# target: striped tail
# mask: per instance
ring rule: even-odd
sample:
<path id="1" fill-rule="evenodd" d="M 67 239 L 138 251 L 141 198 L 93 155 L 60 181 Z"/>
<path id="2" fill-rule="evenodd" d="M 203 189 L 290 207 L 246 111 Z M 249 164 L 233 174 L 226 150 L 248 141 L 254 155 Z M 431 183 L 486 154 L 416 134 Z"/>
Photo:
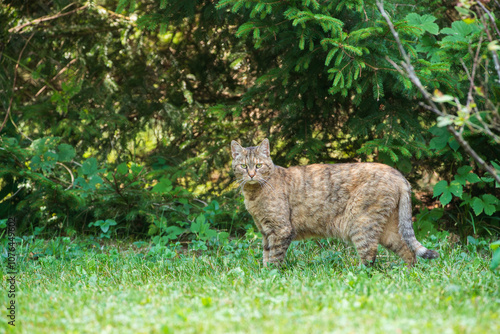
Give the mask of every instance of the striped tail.
<path id="1" fill-rule="evenodd" d="M 434 259 L 439 257 L 439 255 L 436 251 L 430 250 L 426 248 L 416 239 L 412 223 L 412 213 L 410 189 L 404 189 L 400 195 L 399 210 L 399 232 L 404 240 L 412 251 L 414 251 L 417 256 L 427 259 Z"/>

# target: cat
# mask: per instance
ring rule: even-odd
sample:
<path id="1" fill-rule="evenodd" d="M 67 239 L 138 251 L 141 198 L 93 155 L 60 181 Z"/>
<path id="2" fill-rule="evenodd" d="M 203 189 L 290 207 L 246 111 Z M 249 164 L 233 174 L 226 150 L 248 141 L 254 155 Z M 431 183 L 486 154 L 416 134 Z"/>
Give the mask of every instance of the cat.
<path id="1" fill-rule="evenodd" d="M 231 144 L 232 168 L 243 192 L 245 207 L 253 218 L 263 238 L 263 265 L 267 267 L 271 263 L 279 266 L 284 260 L 287 250 L 292 241 L 313 237 L 335 237 L 350 241 L 354 244 L 362 263 L 366 265 L 374 263 L 377 253 L 378 243 L 398 255 L 411 267 L 416 261 L 416 256 L 428 259 L 438 258 L 440 254 L 426 248 L 416 239 L 412 225 L 411 198 L 411 186 L 401 173 L 392 167 L 378 163 L 315 164 L 285 168 L 275 165 L 271 159 L 269 142 L 266 137 L 257 147 L 243 147 L 237 142 L 233 140 Z"/>

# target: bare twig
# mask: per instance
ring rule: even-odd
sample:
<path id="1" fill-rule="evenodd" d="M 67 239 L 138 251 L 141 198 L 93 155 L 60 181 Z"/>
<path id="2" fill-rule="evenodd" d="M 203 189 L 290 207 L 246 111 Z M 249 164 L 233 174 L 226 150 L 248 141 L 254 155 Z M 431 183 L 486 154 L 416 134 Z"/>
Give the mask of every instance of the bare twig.
<path id="1" fill-rule="evenodd" d="M 71 185 L 67 188 L 65 189 L 67 190 L 71 189 L 74 185 L 74 176 L 72 172 L 67 166 L 60 162 L 56 162 L 56 164 L 57 164 L 64 167 L 67 170 L 71 177 Z"/>
<path id="2" fill-rule="evenodd" d="M 8 197 L 0 200 L 0 203 L 2 203 L 15 197 L 23 188 L 24 187 L 19 187 L 17 191 L 15 193 Z"/>
<path id="3" fill-rule="evenodd" d="M 494 65 L 497 75 L 496 82 L 500 83 L 500 63 L 498 57 L 498 56 L 495 50 L 491 50 L 492 57 L 493 59 Z M 490 32 L 486 27 L 487 25 L 485 21 L 484 15 L 480 14 L 479 14 L 482 22 L 485 27 L 485 31 L 488 37 L 488 39 L 491 43 L 494 40 Z M 496 24 L 493 23 L 493 24 L 496 29 Z"/>
<path id="4" fill-rule="evenodd" d="M 483 39 L 483 35 L 481 35 L 476 52 L 474 59 L 472 71 L 470 74 L 469 72 L 463 60 L 464 59 L 460 59 L 466 73 L 469 79 L 470 83 L 470 84 L 467 101 L 467 106 L 469 106 L 473 99 L 472 94 L 473 90 L 475 86 L 474 81 L 476 70 L 479 63 L 479 56 L 482 43 Z M 470 50 L 468 51 L 472 53 L 472 50 L 468 49 Z"/>
<path id="5" fill-rule="evenodd" d="M 39 18 L 21 25 L 9 29 L 8 32 L 11 33 L 16 33 L 20 31 L 24 28 L 31 25 L 35 25 L 39 23 L 52 20 L 69 15 L 82 10 L 88 7 L 90 5 L 85 5 L 83 6 L 75 9 L 65 13 L 59 13 L 51 16 L 47 16 Z"/>
<path id="6" fill-rule="evenodd" d="M 413 67 L 408 56 L 405 51 L 392 22 L 384 9 L 383 4 L 380 0 L 377 0 L 376 3 L 382 15 L 386 21 L 395 39 L 401 54 L 404 60 L 401 64 L 405 71 L 405 73 L 421 93 L 427 102 L 428 109 L 440 116 L 446 115 L 437 106 L 434 102 L 431 95 L 422 84 Z M 452 125 L 448 125 L 447 129 L 454 137 L 460 145 L 478 164 L 482 168 L 491 174 L 491 175 L 496 181 L 500 183 L 500 175 L 497 174 L 494 168 L 484 161 L 474 150 L 462 136 Z M 387 58 L 396 69 L 401 72 L 401 68 L 391 60 Z"/>
<path id="7" fill-rule="evenodd" d="M 500 31 L 499 31 L 497 26 L 495 22 L 495 20 L 491 13 L 481 2 L 482 1 L 478 1 L 476 2 L 488 16 L 490 20 L 491 24 L 495 30 L 498 36 L 499 38 L 500 36 Z"/>
<path id="8" fill-rule="evenodd" d="M 205 205 L 206 206 L 208 206 L 208 203 L 200 199 L 196 198 L 194 198 L 194 200 L 199 202 Z"/>
<path id="9" fill-rule="evenodd" d="M 490 130 L 490 126 L 483 119 L 478 109 L 471 104 L 473 101 L 473 91 L 476 86 L 474 83 L 476 76 L 476 72 L 477 68 L 481 61 L 479 57 L 483 39 L 483 35 L 481 35 L 476 52 L 475 53 L 472 70 L 470 73 L 464 61 L 460 59 L 463 68 L 469 80 L 470 84 L 468 94 L 466 107 L 474 112 L 478 120 L 481 124 L 481 126 L 478 126 L 472 123 L 468 125 L 472 127 L 481 132 L 483 132 L 490 136 L 495 142 L 500 143 L 500 137 L 495 134 Z M 469 52 L 473 54 L 473 52 L 469 47 Z M 459 105 L 459 103 L 456 104 Z"/>
<path id="10" fill-rule="evenodd" d="M 77 61 L 76 57 L 75 59 L 73 59 L 56 74 L 52 79 L 53 80 L 54 80 L 68 69 L 70 65 L 71 65 Z M 47 88 L 48 84 L 45 84 L 35 95 L 35 97 L 37 97 Z"/>
<path id="11" fill-rule="evenodd" d="M 19 55 L 16 65 L 14 69 L 14 78 L 13 83 L 12 94 L 9 101 L 9 105 L 8 106 L 6 115 L 2 124 L 0 127 L 0 132 L 2 131 L 9 117 L 15 93 L 14 93 L 16 85 L 17 79 L 17 70 L 18 70 L 22 55 L 27 46 L 34 35 L 34 31 L 28 39 L 25 44 Z M 29 139 L 27 136 L 26 137 Z"/>
<path id="12" fill-rule="evenodd" d="M 497 6 L 500 8 L 500 4 L 498 0 L 494 0 Z"/>

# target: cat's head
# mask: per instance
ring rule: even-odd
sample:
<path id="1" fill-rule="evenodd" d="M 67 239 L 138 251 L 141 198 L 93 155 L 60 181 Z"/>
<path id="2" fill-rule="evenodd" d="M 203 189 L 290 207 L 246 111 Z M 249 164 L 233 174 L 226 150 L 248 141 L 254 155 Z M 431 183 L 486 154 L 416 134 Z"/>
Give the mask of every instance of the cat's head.
<path id="1" fill-rule="evenodd" d="M 233 159 L 232 166 L 238 182 L 244 184 L 248 183 L 251 184 L 264 183 L 271 175 L 274 171 L 275 167 L 270 157 L 270 152 L 269 141 L 266 137 L 259 146 L 243 148 L 238 142 L 233 140 L 231 143 L 231 150 Z"/>

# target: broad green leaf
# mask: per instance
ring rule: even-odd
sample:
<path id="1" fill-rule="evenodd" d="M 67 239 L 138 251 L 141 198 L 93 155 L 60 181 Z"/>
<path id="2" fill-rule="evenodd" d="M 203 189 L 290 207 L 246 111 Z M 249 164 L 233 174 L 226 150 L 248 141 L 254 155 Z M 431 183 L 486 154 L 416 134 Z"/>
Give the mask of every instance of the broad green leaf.
<path id="1" fill-rule="evenodd" d="M 445 190 L 439 199 L 443 206 L 444 206 L 450 203 L 452 198 L 451 192 L 448 191 L 450 190 Z"/>
<path id="2" fill-rule="evenodd" d="M 40 166 L 42 162 L 40 156 L 34 156 L 31 160 L 30 167 L 32 170 L 36 170 L 36 169 L 40 168 Z"/>
<path id="3" fill-rule="evenodd" d="M 481 177 L 481 179 L 482 181 L 487 183 L 492 182 L 495 180 L 493 177 Z"/>
<path id="4" fill-rule="evenodd" d="M 52 169 L 55 165 L 58 159 L 58 155 L 55 153 L 50 151 L 43 153 L 44 163 L 42 164 L 42 168 L 45 169 Z"/>
<path id="5" fill-rule="evenodd" d="M 500 240 L 498 240 L 490 244 L 490 248 L 493 250 L 495 250 L 500 247 Z"/>
<path id="6" fill-rule="evenodd" d="M 498 204 L 498 203 L 500 200 L 496 197 L 493 195 L 489 194 L 485 194 L 483 195 L 482 195 L 484 203 L 485 202 L 491 204 Z"/>
<path id="7" fill-rule="evenodd" d="M 500 175 L 500 165 L 495 162 L 496 161 L 491 161 L 491 163 L 495 169 L 496 174 L 499 175 Z M 495 186 L 496 188 L 500 188 L 500 184 L 496 181 L 495 182 Z M 485 173 L 488 175 L 489 175 L 489 173 Z"/>
<path id="8" fill-rule="evenodd" d="M 438 150 L 438 151 L 445 148 L 451 135 L 450 134 L 445 127 L 434 127 L 429 130 L 430 132 L 436 136 L 436 137 L 432 138 L 429 145 L 431 149 Z"/>
<path id="9" fill-rule="evenodd" d="M 72 145 L 66 144 L 60 144 L 58 147 L 58 161 L 64 162 L 68 162 L 72 160 L 75 156 L 76 154 L 75 150 Z"/>
<path id="10" fill-rule="evenodd" d="M 484 213 L 490 216 L 494 214 L 496 211 L 496 206 L 495 206 L 499 201 L 496 197 L 490 194 L 484 194 L 483 196 L 482 194 L 482 198 L 484 209 Z"/>
<path id="11" fill-rule="evenodd" d="M 460 145 L 453 136 L 450 135 L 450 137 L 448 141 L 448 143 L 451 149 L 456 152 L 460 146 Z"/>
<path id="12" fill-rule="evenodd" d="M 226 243 L 229 237 L 229 233 L 227 232 L 219 232 L 217 235 L 217 239 L 224 244 Z"/>
<path id="13" fill-rule="evenodd" d="M 92 175 L 88 180 L 88 187 L 89 185 L 90 189 L 94 189 L 98 187 L 96 186 L 103 183 L 103 181 L 101 177 L 97 175 Z"/>
<path id="14" fill-rule="evenodd" d="M 472 169 L 472 167 L 468 166 L 461 166 L 457 171 L 457 175 L 455 175 L 454 179 L 458 182 L 463 185 L 465 185 L 467 180 L 467 175 Z"/>
<path id="15" fill-rule="evenodd" d="M 463 189 L 462 185 L 458 182 L 456 181 L 452 181 L 449 186 L 449 189 L 452 194 L 460 198 L 462 197 Z"/>
<path id="16" fill-rule="evenodd" d="M 103 233 L 107 233 L 110 227 L 110 225 L 106 223 L 104 223 L 100 225 L 100 227 Z"/>
<path id="17" fill-rule="evenodd" d="M 468 239 L 469 244 L 474 245 L 478 245 L 478 243 L 477 239 L 472 236 L 468 235 L 470 236 L 467 236 L 467 241 Z"/>
<path id="18" fill-rule="evenodd" d="M 470 172 L 473 168 L 470 166 L 466 165 L 464 166 L 460 166 L 462 167 L 458 168 L 457 173 L 460 174 L 466 174 Z"/>
<path id="19" fill-rule="evenodd" d="M 97 227 L 101 226 L 102 222 L 103 223 L 105 222 L 102 220 L 98 220 L 95 222 L 88 223 L 90 224 L 88 226 L 90 227 L 95 226 L 99 226 Z"/>
<path id="20" fill-rule="evenodd" d="M 164 194 L 168 193 L 173 189 L 171 181 L 168 178 L 164 177 L 162 178 L 161 178 L 159 183 L 158 183 L 153 187 L 152 192 L 154 192 Z"/>
<path id="21" fill-rule="evenodd" d="M 204 237 L 207 239 L 209 239 L 217 236 L 217 231 L 212 229 L 207 229 L 204 233 Z"/>
<path id="22" fill-rule="evenodd" d="M 455 5 L 455 10 L 457 10 L 463 17 L 468 16 L 469 16 L 474 13 L 470 10 L 470 9 L 462 7 L 456 6 Z"/>
<path id="23" fill-rule="evenodd" d="M 167 237 L 170 239 L 174 239 L 184 232 L 184 229 L 174 225 L 173 225 L 166 228 L 165 231 L 167 233 Z"/>
<path id="24" fill-rule="evenodd" d="M 119 174 L 123 175 L 127 174 L 129 170 L 127 165 L 128 164 L 124 162 L 124 163 L 119 164 L 116 169 Z"/>
<path id="25" fill-rule="evenodd" d="M 96 158 L 93 158 L 93 157 L 86 160 L 79 169 L 79 173 L 86 175 L 93 175 L 97 173 L 98 171 L 98 167 Z"/>
<path id="26" fill-rule="evenodd" d="M 130 169 L 131 169 L 133 173 L 137 174 L 141 172 L 142 171 L 144 167 L 138 164 L 134 163 L 132 163 L 130 167 Z"/>
<path id="27" fill-rule="evenodd" d="M 204 224 L 206 222 L 206 218 L 205 215 L 201 214 L 197 216 L 196 221 L 196 222 L 200 224 Z"/>
<path id="28" fill-rule="evenodd" d="M 481 180 L 477 174 L 473 173 L 469 173 L 468 175 L 467 173 L 467 181 L 469 181 L 471 183 L 476 183 L 481 181 Z"/>
<path id="29" fill-rule="evenodd" d="M 113 226 L 117 225 L 117 222 L 115 220 L 111 219 L 108 219 L 104 222 L 110 225 L 108 226 Z"/>
<path id="30" fill-rule="evenodd" d="M 452 23 L 452 28 L 445 28 L 441 30 L 441 33 L 448 35 L 450 35 L 442 39 L 443 42 L 449 42 L 453 43 L 457 42 L 468 43 L 468 36 L 471 34 L 481 30 L 475 23 L 471 24 L 468 24 L 462 21 L 456 21 Z"/>
<path id="31" fill-rule="evenodd" d="M 439 182 L 434 186 L 434 197 L 441 195 L 439 199 L 443 206 L 444 206 L 450 203 L 452 198 L 452 194 L 460 198 L 462 197 L 463 188 L 461 184 L 456 181 L 452 181 L 448 186 L 448 181 L 443 180 Z"/>
<path id="32" fill-rule="evenodd" d="M 438 182 L 434 187 L 433 193 L 434 197 L 436 197 L 440 195 L 445 191 L 446 191 L 448 187 L 448 183 L 446 180 L 442 180 Z"/>
<path id="33" fill-rule="evenodd" d="M 435 23 L 433 22 L 437 19 L 433 16 L 428 14 L 421 16 L 415 13 L 411 13 L 407 15 L 405 19 L 407 20 L 409 24 L 419 27 L 424 30 L 429 32 L 430 33 L 435 35 L 438 34 L 439 30 L 439 26 Z"/>
<path id="34" fill-rule="evenodd" d="M 191 224 L 190 228 L 191 232 L 195 233 L 200 234 L 204 233 L 206 229 L 208 226 L 209 225 L 205 223 L 206 221 L 205 215 L 201 214 L 199 215 L 198 215 L 194 222 Z"/>
<path id="35" fill-rule="evenodd" d="M 45 137 L 34 140 L 31 144 L 31 148 L 33 148 L 35 152 L 36 155 L 41 155 L 49 150 L 54 149 L 59 141 L 60 141 L 60 137 Z"/>
<path id="36" fill-rule="evenodd" d="M 417 43 L 416 47 L 416 51 L 419 52 L 425 53 L 427 54 L 427 58 L 433 63 L 437 63 L 441 61 L 441 56 L 439 52 L 440 47 L 437 43 L 437 41 L 435 37 L 430 35 L 424 35 L 419 39 L 419 43 Z"/>
<path id="37" fill-rule="evenodd" d="M 492 259 L 490 264 L 490 268 L 491 270 L 495 270 L 500 264 L 500 249 L 496 249 L 496 250 L 493 254 Z"/>
<path id="38" fill-rule="evenodd" d="M 483 212 L 484 208 L 484 203 L 479 197 L 475 197 L 472 202 L 472 207 L 476 216 L 477 216 Z"/>

